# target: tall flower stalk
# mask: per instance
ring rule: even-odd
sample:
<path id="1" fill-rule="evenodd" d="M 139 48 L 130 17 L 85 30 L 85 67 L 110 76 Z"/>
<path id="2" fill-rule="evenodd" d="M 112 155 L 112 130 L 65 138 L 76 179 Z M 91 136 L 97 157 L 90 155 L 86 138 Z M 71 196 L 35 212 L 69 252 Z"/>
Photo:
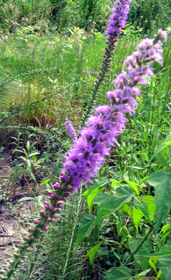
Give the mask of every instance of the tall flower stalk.
<path id="1" fill-rule="evenodd" d="M 79 190 L 82 184 L 86 184 L 96 177 L 105 160 L 105 156 L 110 154 L 111 148 L 115 145 L 117 137 L 124 131 L 127 120 L 126 115 L 132 115 L 137 105 L 136 97 L 140 96 L 140 91 L 137 86 L 139 84 L 144 84 L 148 83 L 149 78 L 154 75 L 153 68 L 150 66 L 154 61 L 163 64 L 161 36 L 167 41 L 167 33 L 160 29 L 157 36 L 154 40 L 150 39 L 145 39 L 137 46 L 137 50 L 124 61 L 124 65 L 122 73 L 118 75 L 113 82 L 115 89 L 107 92 L 107 97 L 110 101 L 110 105 L 100 105 L 94 110 L 94 114 L 89 117 L 85 125 L 79 133 L 78 139 L 70 122 L 66 121 L 67 132 L 73 137 L 73 146 L 65 156 L 65 161 L 61 172 L 60 181 L 53 185 L 53 190 L 48 192 L 49 200 L 44 202 L 44 209 L 40 210 L 40 218 L 34 220 L 35 228 L 29 228 L 29 236 L 24 237 L 24 242 L 14 255 L 14 259 L 6 273 L 2 277 L 2 279 L 9 279 L 15 273 L 16 269 L 23 261 L 22 259 L 28 250 L 32 250 L 31 246 L 35 243 L 41 240 L 43 232 L 48 231 L 48 223 L 56 221 L 56 215 L 61 212 L 63 203 L 70 198 L 70 194 Z"/>
<path id="2" fill-rule="evenodd" d="M 93 86 L 92 91 L 91 99 L 89 103 L 85 114 L 81 124 L 81 128 L 84 125 L 90 113 L 95 100 L 95 98 L 101 86 L 109 68 L 110 68 L 110 63 L 113 59 L 111 58 L 114 53 L 115 46 L 119 36 L 121 32 L 126 26 L 127 19 L 128 17 L 130 4 L 132 0 L 116 0 L 114 7 L 112 9 L 112 14 L 111 14 L 107 28 L 105 32 L 108 36 L 106 40 L 107 45 L 105 48 L 105 52 L 103 55 L 104 58 L 101 65 L 99 73 L 95 82 Z"/>

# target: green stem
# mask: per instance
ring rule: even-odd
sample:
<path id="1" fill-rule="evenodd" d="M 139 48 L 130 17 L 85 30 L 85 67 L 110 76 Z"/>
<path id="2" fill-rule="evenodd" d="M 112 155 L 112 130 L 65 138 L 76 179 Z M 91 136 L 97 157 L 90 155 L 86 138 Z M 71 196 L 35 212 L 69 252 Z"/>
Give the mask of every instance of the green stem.
<path id="1" fill-rule="evenodd" d="M 80 195 L 78 205 L 76 216 L 73 228 L 71 237 L 68 250 L 67 253 L 66 259 L 62 275 L 62 279 L 65 279 L 65 274 L 67 267 L 69 258 L 72 245 L 75 233 L 76 226 L 78 221 L 78 216 L 80 212 L 80 208 L 82 199 L 82 189 L 80 189 Z"/>
<path id="2" fill-rule="evenodd" d="M 128 265 L 131 260 L 132 262 L 132 260 L 134 256 L 138 251 L 140 248 L 144 243 L 147 239 L 149 235 L 150 235 L 154 228 L 154 225 L 156 224 L 152 224 L 148 233 L 144 238 L 143 240 L 137 248 L 132 254 L 131 252 L 130 258 L 129 256 L 127 260 L 124 265 L 125 266 L 127 266 Z"/>

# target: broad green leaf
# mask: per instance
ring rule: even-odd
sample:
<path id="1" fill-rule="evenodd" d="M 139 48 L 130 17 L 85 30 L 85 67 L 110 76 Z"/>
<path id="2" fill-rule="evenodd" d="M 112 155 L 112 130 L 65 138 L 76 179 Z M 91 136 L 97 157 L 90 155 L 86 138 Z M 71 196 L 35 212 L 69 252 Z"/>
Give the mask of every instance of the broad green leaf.
<path id="1" fill-rule="evenodd" d="M 116 269 L 111 269 L 105 272 L 106 277 L 108 277 L 105 279 L 110 280 L 132 280 L 136 279 L 132 276 L 132 274 L 131 270 L 126 267 L 120 267 Z"/>
<path id="2" fill-rule="evenodd" d="M 127 187 L 120 187 L 113 191 L 112 192 L 112 196 L 111 194 L 109 195 L 105 193 L 101 194 L 98 194 L 92 203 L 100 205 L 105 208 L 110 210 L 112 212 L 116 211 L 122 204 L 130 201 L 133 195 L 131 188 Z"/>
<path id="3" fill-rule="evenodd" d="M 171 175 L 166 174 L 168 173 L 158 171 L 150 176 L 149 179 L 149 184 L 155 187 L 155 196 L 156 216 L 156 225 L 155 234 L 157 235 L 159 229 L 163 220 L 166 219 L 167 216 L 171 206 L 170 202 L 171 200 Z"/>
<path id="4" fill-rule="evenodd" d="M 153 221 L 154 219 L 155 211 L 155 207 L 154 196 L 142 196 L 143 201 L 147 206 L 148 211 L 150 219 L 150 221 Z"/>
<path id="5" fill-rule="evenodd" d="M 157 159 L 159 163 L 169 168 L 170 168 L 170 166 L 168 162 L 166 160 L 162 154 L 163 153 L 158 153 L 156 156 Z"/>
<path id="6" fill-rule="evenodd" d="M 160 256 L 159 258 L 158 265 L 159 269 L 163 272 L 164 279 L 166 280 L 170 280 L 171 278 L 171 255 L 169 256 Z"/>
<path id="7" fill-rule="evenodd" d="M 147 239 L 138 250 L 135 254 L 134 256 L 135 260 L 143 270 L 146 270 L 148 266 L 149 258 L 148 256 L 145 256 L 150 254 L 152 250 L 152 246 L 149 240 Z M 130 238 L 128 241 L 129 246 L 132 254 L 133 254 L 140 245 L 143 240 L 143 238 Z"/>
<path id="8" fill-rule="evenodd" d="M 78 222 L 79 228 L 77 234 L 76 248 L 76 250 L 78 246 L 83 239 L 90 234 L 95 225 L 94 226 L 95 217 L 93 215 L 89 214 L 85 214 L 82 219 Z"/>
<path id="9" fill-rule="evenodd" d="M 171 145 L 171 137 L 169 134 L 164 141 L 159 147 L 155 148 L 155 151 L 153 156 L 151 160 L 159 153 L 169 146 Z"/>
<path id="10" fill-rule="evenodd" d="M 100 242 L 93 247 L 88 251 L 87 255 L 89 258 L 91 265 L 93 265 L 95 256 L 99 248 L 103 242 L 102 240 L 101 242 Z"/>
<path id="11" fill-rule="evenodd" d="M 141 210 L 139 209 L 133 209 L 132 212 L 131 217 L 133 221 L 135 227 L 138 232 L 138 226 L 140 223 L 140 221 L 143 216 L 143 214 Z"/>
<path id="12" fill-rule="evenodd" d="M 146 218 L 150 221 L 149 214 L 147 207 L 147 206 L 144 201 L 135 197 L 134 199 L 134 203 L 142 212 Z"/>

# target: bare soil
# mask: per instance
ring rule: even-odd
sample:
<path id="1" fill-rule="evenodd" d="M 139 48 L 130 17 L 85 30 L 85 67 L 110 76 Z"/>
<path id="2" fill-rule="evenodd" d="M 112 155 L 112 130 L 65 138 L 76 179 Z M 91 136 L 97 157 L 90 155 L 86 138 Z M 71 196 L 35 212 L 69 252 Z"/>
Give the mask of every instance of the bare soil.
<path id="1" fill-rule="evenodd" d="M 17 187 L 15 184 L 15 190 L 11 184 L 10 186 L 9 180 L 11 173 L 11 155 L 8 152 L 0 154 L 0 183 L 4 191 L 10 199 L 10 204 L 12 211 L 9 208 L 2 196 L 0 190 L 0 275 L 2 267 L 7 268 L 9 261 L 12 257 L 16 245 L 21 244 L 23 235 L 27 234 L 27 230 L 25 226 L 25 220 L 28 213 L 34 213 L 35 209 L 34 205 L 33 200 L 27 201 L 22 202 L 22 206 L 18 199 L 26 196 L 31 198 L 32 194 L 31 191 L 26 184 L 22 185 L 19 181 Z M 14 210 L 15 214 L 11 214 Z"/>

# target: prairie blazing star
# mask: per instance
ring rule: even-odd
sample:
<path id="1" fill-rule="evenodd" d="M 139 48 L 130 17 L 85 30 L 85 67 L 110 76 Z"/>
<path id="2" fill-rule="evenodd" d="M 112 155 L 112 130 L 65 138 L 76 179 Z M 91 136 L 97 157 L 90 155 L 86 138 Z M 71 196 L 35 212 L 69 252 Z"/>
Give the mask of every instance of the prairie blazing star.
<path id="1" fill-rule="evenodd" d="M 136 84 L 147 83 L 149 78 L 154 75 L 153 70 L 150 66 L 153 61 L 162 64 L 163 59 L 162 54 L 162 43 L 159 41 L 162 36 L 166 42 L 167 37 L 167 33 L 160 29 L 157 36 L 154 40 L 148 39 L 143 40 L 137 47 L 136 51 L 124 61 L 124 67 L 122 73 L 118 75 L 113 82 L 115 89 L 107 92 L 107 97 L 110 101 L 110 105 L 100 105 L 94 110 L 94 114 L 89 116 L 85 126 L 81 130 L 77 139 L 75 131 L 70 122 L 66 121 L 66 128 L 68 132 L 73 138 L 73 146 L 65 157 L 65 161 L 61 173 L 61 183 L 55 182 L 53 191 L 49 190 L 49 201 L 44 201 L 44 209 L 40 210 L 40 218 L 34 220 L 35 225 L 34 228 L 28 228 L 29 236 L 25 237 L 23 245 L 19 245 L 19 252 L 14 254 L 14 260 L 6 273 L 3 277 L 3 279 L 8 279 L 12 276 L 20 262 L 21 258 L 27 249 L 36 242 L 39 242 L 42 237 L 42 232 L 49 230 L 48 225 L 50 222 L 54 222 L 58 214 L 62 211 L 62 207 L 65 200 L 69 199 L 70 193 L 79 189 L 82 183 L 85 184 L 97 176 L 98 171 L 105 161 L 105 156 L 110 154 L 111 148 L 115 145 L 117 136 L 119 136 L 125 129 L 125 125 L 127 121 L 126 114 L 131 115 L 136 107 L 137 105 L 136 97 L 140 95 L 140 91 Z"/>
<path id="2" fill-rule="evenodd" d="M 89 115 L 97 93 L 101 86 L 108 70 L 110 67 L 111 58 L 114 52 L 115 46 L 119 36 L 123 28 L 125 28 L 129 12 L 129 8 L 130 6 L 131 0 L 116 0 L 115 4 L 112 10 L 112 14 L 111 14 L 107 28 L 105 32 L 108 36 L 106 40 L 107 45 L 105 48 L 105 52 L 103 55 L 103 59 L 101 67 L 99 73 L 92 89 L 92 99 L 88 107 L 87 106 L 87 111 L 83 120 L 81 124 L 81 126 L 83 126 Z M 89 75 L 92 72 L 88 71 Z"/>
<path id="3" fill-rule="evenodd" d="M 154 75 L 153 70 L 150 66 L 153 61 L 155 61 L 161 64 L 163 60 L 162 53 L 162 42 L 159 40 L 161 36 L 165 39 L 167 36 L 166 32 L 160 30 L 158 34 L 158 41 L 150 39 L 143 40 L 137 47 L 137 51 L 136 51 L 124 61 L 124 67 L 122 73 L 118 75 L 113 82 L 115 89 L 112 91 L 107 92 L 107 97 L 110 101 L 110 105 L 100 105 L 94 110 L 94 114 L 89 117 L 86 123 L 86 126 L 82 128 L 79 134 L 80 135 L 75 141 L 72 148 L 70 149 L 65 157 L 65 161 L 63 165 L 63 169 L 61 172 L 61 180 L 62 182 L 72 186 L 73 191 L 77 191 L 83 183 L 91 182 L 93 178 L 97 177 L 98 172 L 105 161 L 105 156 L 110 154 L 110 150 L 116 144 L 116 139 L 125 129 L 125 125 L 127 121 L 126 114 L 132 115 L 137 105 L 135 98 L 140 95 L 140 91 L 137 86 L 137 84 L 143 84 L 148 83 L 149 78 Z"/>

